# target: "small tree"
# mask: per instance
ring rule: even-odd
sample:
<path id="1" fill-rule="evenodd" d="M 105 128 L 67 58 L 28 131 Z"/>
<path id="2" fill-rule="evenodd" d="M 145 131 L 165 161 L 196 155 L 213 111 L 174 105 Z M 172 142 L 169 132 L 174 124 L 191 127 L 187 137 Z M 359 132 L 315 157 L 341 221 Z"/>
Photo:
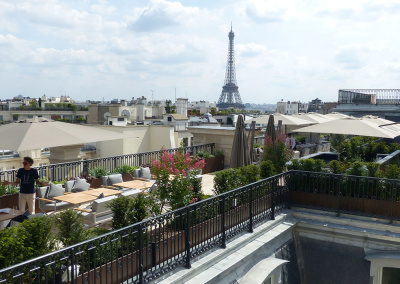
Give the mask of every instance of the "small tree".
<path id="1" fill-rule="evenodd" d="M 189 153 L 183 154 L 183 149 L 182 147 L 173 154 L 170 154 L 165 151 L 161 154 L 159 160 L 153 160 L 153 172 L 156 177 L 158 189 L 155 193 L 161 202 L 160 207 L 161 211 L 167 201 L 169 203 L 173 210 L 184 206 L 188 205 L 193 198 L 193 189 L 194 179 L 196 179 L 196 175 L 204 166 L 204 160 L 200 159 L 191 158 Z"/>
<path id="2" fill-rule="evenodd" d="M 265 138 L 264 147 L 264 155 L 263 160 L 269 160 L 273 163 L 275 170 L 279 173 L 283 172 L 286 164 L 290 159 L 292 152 L 285 144 L 286 136 L 283 134 L 277 133 L 275 142 L 268 136 Z"/>
<path id="3" fill-rule="evenodd" d="M 61 211 L 59 214 L 54 214 L 58 231 L 56 235 L 57 239 L 61 241 L 64 246 L 68 246 L 84 241 L 88 238 L 88 232 L 85 228 L 83 221 L 83 215 L 71 209 Z"/>

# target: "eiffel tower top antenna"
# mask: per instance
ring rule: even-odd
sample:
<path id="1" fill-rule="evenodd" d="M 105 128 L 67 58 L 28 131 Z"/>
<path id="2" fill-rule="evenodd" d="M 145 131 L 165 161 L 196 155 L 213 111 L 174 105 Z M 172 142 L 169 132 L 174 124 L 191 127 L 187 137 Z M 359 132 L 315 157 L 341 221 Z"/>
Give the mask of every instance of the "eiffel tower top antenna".
<path id="1" fill-rule="evenodd" d="M 232 21 L 231 23 L 231 30 L 228 35 L 229 40 L 229 44 L 227 62 L 226 72 L 224 85 L 223 85 L 221 94 L 218 101 L 217 107 L 221 109 L 233 108 L 238 109 L 244 109 L 244 104 L 243 104 L 239 93 L 237 84 L 236 79 L 235 65 L 234 48 L 234 33 L 232 27 Z"/>

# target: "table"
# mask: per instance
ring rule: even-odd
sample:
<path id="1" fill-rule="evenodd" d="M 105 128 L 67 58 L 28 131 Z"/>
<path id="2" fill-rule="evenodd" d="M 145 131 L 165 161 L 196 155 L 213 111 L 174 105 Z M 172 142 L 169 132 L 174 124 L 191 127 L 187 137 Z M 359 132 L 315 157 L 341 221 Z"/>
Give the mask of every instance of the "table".
<path id="1" fill-rule="evenodd" d="M 117 195 L 121 194 L 123 191 L 116 190 L 107 188 L 98 188 L 94 189 L 90 189 L 86 191 L 80 192 L 82 193 L 95 196 L 98 197 L 102 192 L 104 195 L 104 197 L 110 196 Z"/>
<path id="2" fill-rule="evenodd" d="M 9 208 L 1 208 L 4 209 L 10 209 L 10 212 L 8 213 L 0 213 L 0 230 L 3 230 L 4 228 L 4 221 L 10 220 L 15 217 L 24 213 L 24 211 L 11 209 Z"/>
<path id="3" fill-rule="evenodd" d="M 153 182 L 138 180 L 131 180 L 133 181 L 129 181 L 118 183 L 113 184 L 113 186 L 122 187 L 126 188 L 139 189 L 149 188 L 155 183 Z"/>
<path id="4" fill-rule="evenodd" d="M 98 196 L 87 194 L 83 192 L 77 192 L 79 193 L 74 193 L 60 196 L 54 197 L 53 198 L 54 200 L 67 202 L 72 204 L 77 205 L 95 200 Z"/>

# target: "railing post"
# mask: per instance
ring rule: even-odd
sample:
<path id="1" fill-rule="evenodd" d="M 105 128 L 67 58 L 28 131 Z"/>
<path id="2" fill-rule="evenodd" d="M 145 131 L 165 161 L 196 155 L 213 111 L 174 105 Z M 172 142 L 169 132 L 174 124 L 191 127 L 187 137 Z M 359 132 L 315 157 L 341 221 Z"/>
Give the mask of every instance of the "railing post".
<path id="1" fill-rule="evenodd" d="M 186 213 L 186 222 L 185 237 L 185 241 L 186 259 L 186 263 L 185 267 L 189 269 L 191 268 L 191 264 L 190 245 L 190 206 L 187 206 Z"/>
<path id="2" fill-rule="evenodd" d="M 275 220 L 275 206 L 274 199 L 276 184 L 276 178 L 273 178 L 272 182 L 271 199 L 271 220 Z"/>
<path id="3" fill-rule="evenodd" d="M 253 186 L 250 187 L 249 208 L 249 228 L 248 232 L 253 233 Z"/>
<path id="4" fill-rule="evenodd" d="M 214 156 L 215 152 L 215 143 L 212 143 L 211 146 L 211 151 L 210 151 Z"/>
<path id="5" fill-rule="evenodd" d="M 342 178 L 344 177 L 340 177 L 340 179 L 338 191 L 338 201 L 337 216 L 338 218 L 340 215 L 341 200 L 342 190 Z"/>
<path id="6" fill-rule="evenodd" d="M 225 215 L 225 194 L 224 196 L 223 194 L 222 199 L 220 199 L 221 215 L 221 224 L 222 238 L 222 242 L 221 246 L 222 248 L 226 248 L 226 232 Z"/>
<path id="7" fill-rule="evenodd" d="M 143 268 L 143 240 L 142 227 L 142 223 L 139 223 L 138 227 L 139 241 L 139 283 L 142 284 L 143 282 L 143 273 L 144 275 Z"/>
<path id="8" fill-rule="evenodd" d="M 286 185 L 287 203 L 287 209 L 291 209 L 291 194 L 292 178 L 292 172 L 290 171 L 286 173 L 285 173 L 283 177 L 285 182 L 285 176 L 286 178 Z"/>

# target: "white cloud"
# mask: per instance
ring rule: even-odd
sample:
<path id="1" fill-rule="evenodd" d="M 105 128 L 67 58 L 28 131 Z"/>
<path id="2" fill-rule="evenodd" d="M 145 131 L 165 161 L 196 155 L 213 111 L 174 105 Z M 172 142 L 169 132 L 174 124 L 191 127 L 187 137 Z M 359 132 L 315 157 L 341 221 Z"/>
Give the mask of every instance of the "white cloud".
<path id="1" fill-rule="evenodd" d="M 199 8 L 195 7 L 188 7 L 184 6 L 179 2 L 173 2 L 162 0 L 151 0 L 148 6 L 143 8 L 137 8 L 134 10 L 134 14 L 132 22 L 130 26 L 132 30 L 146 32 L 153 31 L 161 29 L 165 27 L 179 25 L 186 25 L 195 22 L 195 19 L 199 18 L 201 12 Z"/>

